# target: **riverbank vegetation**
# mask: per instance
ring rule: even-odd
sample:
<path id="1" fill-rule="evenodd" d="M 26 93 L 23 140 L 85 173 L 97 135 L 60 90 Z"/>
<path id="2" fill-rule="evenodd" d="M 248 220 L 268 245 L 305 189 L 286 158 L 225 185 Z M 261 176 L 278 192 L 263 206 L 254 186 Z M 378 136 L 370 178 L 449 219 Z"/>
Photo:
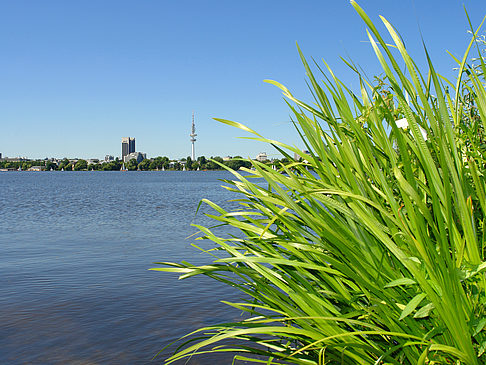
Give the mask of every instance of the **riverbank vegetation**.
<path id="1" fill-rule="evenodd" d="M 167 157 L 160 156 L 152 159 L 145 159 L 138 163 L 134 158 L 125 164 L 125 170 L 153 171 L 168 170 L 178 171 L 183 170 L 191 171 L 200 170 L 223 170 L 225 166 L 235 170 L 245 167 L 247 168 L 251 167 L 251 162 L 239 156 L 224 158 L 217 156 L 208 158 L 201 156 L 194 161 L 189 157 L 178 160 L 171 160 Z M 25 171 L 36 166 L 45 171 L 57 170 L 58 171 L 119 171 L 124 165 L 122 161 L 117 158 L 111 161 L 106 162 L 97 160 L 93 161 L 89 161 L 82 159 L 69 159 L 65 158 L 57 162 L 48 159 L 40 160 L 16 159 L 10 159 L 0 160 L 0 169 L 23 170 Z M 264 162 L 272 166 L 275 166 L 281 163 L 288 163 L 287 158 L 282 158 Z"/>
<path id="2" fill-rule="evenodd" d="M 370 43 L 384 72 L 378 83 L 372 83 L 350 62 L 349 67 L 358 77 L 361 87 L 357 93 L 345 86 L 329 68 L 311 65 L 302 57 L 314 98 L 312 105 L 297 98 L 280 83 L 268 81 L 281 89 L 288 100 L 295 125 L 309 154 L 281 142 L 269 140 L 241 124 L 225 120 L 219 120 L 253 134 L 255 139 L 270 144 L 290 160 L 295 153 L 303 160 L 281 165 L 278 172 L 257 161 L 251 161 L 253 168 L 243 175 L 233 170 L 234 180 L 226 183 L 240 203 L 240 210 L 228 211 L 205 199 L 214 210 L 215 226 L 225 225 L 238 229 L 240 233 L 229 237 L 218 233 L 221 229 L 198 226 L 204 238 L 216 245 L 209 252 L 212 263 L 198 267 L 187 263 L 161 263 L 155 270 L 177 272 L 185 279 L 195 275 L 204 275 L 241 290 L 243 299 L 226 303 L 247 314 L 241 321 L 202 328 L 191 334 L 167 363 L 209 351 L 236 351 L 236 359 L 268 364 L 284 363 L 307 364 L 484 364 L 486 360 L 486 279 L 485 275 L 486 173 L 486 115 L 485 66 L 475 32 L 463 58 L 456 59 L 458 71 L 456 80 L 447 80 L 438 74 L 425 50 L 426 69 L 418 69 L 394 28 L 383 18 L 390 40 L 383 37 L 365 12 L 352 0 L 353 6 L 366 24 Z M 475 64 L 469 63 L 471 49 L 477 53 Z"/>

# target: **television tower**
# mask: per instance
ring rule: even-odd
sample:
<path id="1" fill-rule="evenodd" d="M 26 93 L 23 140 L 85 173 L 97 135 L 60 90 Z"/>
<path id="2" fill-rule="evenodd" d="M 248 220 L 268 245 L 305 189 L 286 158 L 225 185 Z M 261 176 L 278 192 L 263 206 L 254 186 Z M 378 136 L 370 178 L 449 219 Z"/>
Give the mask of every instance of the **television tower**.
<path id="1" fill-rule="evenodd" d="M 196 138 L 194 138 L 198 135 L 195 132 L 194 111 L 192 114 L 192 127 L 190 137 L 191 137 L 190 140 L 192 144 L 192 153 L 191 157 L 194 162 L 195 160 L 195 147 L 194 143 L 196 140 Z"/>

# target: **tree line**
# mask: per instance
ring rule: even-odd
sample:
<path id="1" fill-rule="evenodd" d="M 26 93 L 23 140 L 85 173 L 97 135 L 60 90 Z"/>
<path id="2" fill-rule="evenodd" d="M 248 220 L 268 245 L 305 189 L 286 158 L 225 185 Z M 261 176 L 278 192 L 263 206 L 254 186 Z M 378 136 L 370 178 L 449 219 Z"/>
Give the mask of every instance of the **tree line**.
<path id="1" fill-rule="evenodd" d="M 47 171 L 53 170 L 60 171 L 62 170 L 67 171 L 117 171 L 121 170 L 124 166 L 126 170 L 154 171 L 161 170 L 186 170 L 190 171 L 203 170 L 224 170 L 224 165 L 236 171 L 242 167 L 251 168 L 251 162 L 242 158 L 241 156 L 235 156 L 229 160 L 225 160 L 219 156 L 207 158 L 205 156 L 201 156 L 194 160 L 189 157 L 178 160 L 171 160 L 165 156 L 160 156 L 150 159 L 145 159 L 138 163 L 134 158 L 125 164 L 118 158 L 112 161 L 108 162 L 101 161 L 96 163 L 89 163 L 85 159 L 70 160 L 65 158 L 57 163 L 50 160 L 32 160 L 14 161 L 0 160 L 0 169 L 18 169 L 27 170 L 34 166 L 40 166 Z M 285 163 L 289 161 L 285 158 L 281 160 L 273 160 L 272 163 L 280 162 Z"/>

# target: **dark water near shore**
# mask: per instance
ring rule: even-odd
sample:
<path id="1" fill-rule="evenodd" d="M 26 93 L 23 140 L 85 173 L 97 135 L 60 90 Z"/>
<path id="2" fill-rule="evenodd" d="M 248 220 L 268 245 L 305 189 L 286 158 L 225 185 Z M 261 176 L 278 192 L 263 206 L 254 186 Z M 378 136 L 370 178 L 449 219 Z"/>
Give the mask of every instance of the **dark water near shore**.
<path id="1" fill-rule="evenodd" d="M 234 320 L 241 314 L 220 303 L 221 299 L 232 300 L 239 297 L 231 289 L 204 277 L 179 281 L 176 274 L 149 271 L 155 261 L 187 261 L 195 263 L 209 262 L 209 258 L 189 245 L 195 241 L 186 237 L 197 231 L 189 223 L 210 223 L 201 213 L 195 214 L 199 200 L 204 197 L 219 203 L 235 197 L 221 187 L 220 178 L 232 178 L 227 172 L 9 172 L 0 174 L 0 363 L 27 364 L 134 364 L 159 363 L 172 352 L 167 350 L 152 363 L 151 358 L 166 345 L 189 332 L 202 326 Z M 229 357 L 206 357 L 189 360 L 189 364 L 228 363 Z"/>

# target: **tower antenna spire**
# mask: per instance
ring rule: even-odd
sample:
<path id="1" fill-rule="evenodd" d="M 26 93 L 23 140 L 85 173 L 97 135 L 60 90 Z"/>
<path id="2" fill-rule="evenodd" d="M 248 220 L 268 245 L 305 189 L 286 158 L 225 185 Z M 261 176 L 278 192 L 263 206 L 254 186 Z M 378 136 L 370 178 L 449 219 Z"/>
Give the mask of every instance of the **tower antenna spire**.
<path id="1" fill-rule="evenodd" d="M 193 110 L 192 115 L 192 127 L 190 137 L 191 137 L 190 139 L 192 146 L 192 151 L 191 158 L 194 162 L 195 160 L 195 144 L 196 138 L 195 138 L 197 135 L 195 131 L 194 112 Z"/>

